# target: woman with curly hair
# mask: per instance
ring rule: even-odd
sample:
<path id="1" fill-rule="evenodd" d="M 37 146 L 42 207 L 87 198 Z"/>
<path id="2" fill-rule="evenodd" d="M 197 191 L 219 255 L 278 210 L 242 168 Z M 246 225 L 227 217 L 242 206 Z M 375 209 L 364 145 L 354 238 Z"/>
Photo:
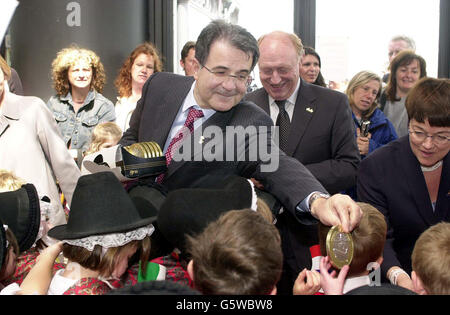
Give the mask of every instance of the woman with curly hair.
<path id="1" fill-rule="evenodd" d="M 47 105 L 53 113 L 68 149 L 74 149 L 84 151 L 89 147 L 91 135 L 92 131 L 97 124 L 108 121 L 116 121 L 115 112 L 113 103 L 101 94 L 106 80 L 104 69 L 99 57 L 91 50 L 74 47 L 63 48 L 57 55 L 52 64 L 52 74 L 54 86 L 57 94 L 51 97 Z"/>
<path id="2" fill-rule="evenodd" d="M 116 105 L 117 124 L 124 132 L 128 129 L 131 116 L 136 106 L 137 102 L 141 97 L 143 86 L 149 77 L 155 72 L 162 72 L 162 61 L 156 48 L 152 43 L 146 42 L 136 47 L 123 64 L 121 68 L 118 76 L 115 82 L 119 95 Z"/>

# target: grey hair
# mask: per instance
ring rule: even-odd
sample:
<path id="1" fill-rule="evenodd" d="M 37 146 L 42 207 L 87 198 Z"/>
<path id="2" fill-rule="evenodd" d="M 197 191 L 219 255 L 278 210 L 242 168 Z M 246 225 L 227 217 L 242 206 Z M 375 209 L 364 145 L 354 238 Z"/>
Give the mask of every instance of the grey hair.
<path id="1" fill-rule="evenodd" d="M 246 53 L 250 57 L 252 57 L 252 63 L 250 71 L 252 71 L 256 64 L 259 58 L 259 50 L 257 42 L 253 35 L 241 26 L 229 23 L 222 20 L 214 20 L 204 28 L 198 37 L 195 48 L 195 57 L 201 65 L 204 65 L 209 55 L 210 49 L 213 43 L 219 40 L 226 40 L 234 47 Z"/>
<path id="2" fill-rule="evenodd" d="M 414 50 L 415 52 L 416 48 L 415 41 L 411 38 L 407 36 L 401 35 L 396 35 L 398 36 L 394 36 L 391 40 L 391 42 L 401 41 L 405 41 L 407 44 L 409 49 Z"/>

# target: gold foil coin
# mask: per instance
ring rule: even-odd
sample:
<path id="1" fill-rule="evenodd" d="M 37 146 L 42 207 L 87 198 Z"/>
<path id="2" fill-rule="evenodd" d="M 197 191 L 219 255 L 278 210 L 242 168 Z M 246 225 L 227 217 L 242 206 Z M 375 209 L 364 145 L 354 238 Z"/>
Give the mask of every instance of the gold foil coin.
<path id="1" fill-rule="evenodd" d="M 330 258 L 332 266 L 340 269 L 346 265 L 350 265 L 353 257 L 354 247 L 352 237 L 350 233 L 346 233 L 342 232 L 340 226 L 333 226 L 327 234 L 326 245 L 327 254 Z"/>

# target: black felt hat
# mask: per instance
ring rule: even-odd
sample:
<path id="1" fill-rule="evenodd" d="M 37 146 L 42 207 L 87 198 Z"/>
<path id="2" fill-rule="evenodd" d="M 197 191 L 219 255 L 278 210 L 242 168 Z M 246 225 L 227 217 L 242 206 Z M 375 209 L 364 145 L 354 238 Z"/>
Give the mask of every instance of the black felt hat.
<path id="1" fill-rule="evenodd" d="M 210 222 L 217 220 L 226 211 L 252 208 L 256 209 L 256 197 L 253 187 L 247 179 L 237 176 L 233 176 L 215 186 L 215 189 L 199 188 L 185 189 L 181 189 L 170 192 L 162 205 L 158 214 L 157 224 L 159 229 L 165 238 L 175 247 L 179 249 L 183 252 L 185 249 L 185 235 L 195 235 L 202 232 Z"/>
<path id="2" fill-rule="evenodd" d="M 3 222 L 12 231 L 16 238 L 19 246 L 20 252 L 30 249 L 35 242 L 39 231 L 41 215 L 39 198 L 35 186 L 32 184 L 25 184 L 19 189 L 15 191 L 0 193 L 0 217 Z"/>
<path id="3" fill-rule="evenodd" d="M 136 205 L 150 207 L 152 205 L 139 199 L 135 204 L 114 174 L 110 172 L 102 172 L 94 174 L 82 176 L 79 179 L 73 195 L 71 208 L 67 224 L 54 227 L 48 233 L 49 236 L 59 240 L 74 239 L 84 238 L 90 236 L 127 232 L 150 224 L 156 220 L 156 209 L 138 210 Z"/>

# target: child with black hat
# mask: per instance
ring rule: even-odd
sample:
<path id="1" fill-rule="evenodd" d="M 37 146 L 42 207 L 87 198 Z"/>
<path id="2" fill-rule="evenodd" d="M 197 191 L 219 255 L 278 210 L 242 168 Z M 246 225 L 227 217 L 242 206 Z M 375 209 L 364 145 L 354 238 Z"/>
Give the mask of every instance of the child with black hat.
<path id="1" fill-rule="evenodd" d="M 16 251 L 15 268 L 12 275 L 7 278 L 3 278 L 2 283 L 5 286 L 15 282 L 19 285 L 35 263 L 36 259 L 39 255 L 39 250 L 36 246 L 38 240 L 46 234 L 45 223 L 44 223 L 47 211 L 44 204 L 50 205 L 39 199 L 35 186 L 31 184 L 21 185 L 19 189 L 0 193 L 0 218 L 4 224 L 8 226 L 8 230 L 13 234 L 17 241 L 18 246 Z"/>
<path id="2" fill-rule="evenodd" d="M 55 227 L 48 232 L 49 236 L 63 241 L 63 255 L 69 260 L 66 268 L 57 272 L 51 280 L 48 295 L 96 295 L 103 294 L 114 288 L 110 281 L 119 278 L 126 272 L 129 260 L 137 250 L 141 249 L 141 260 L 146 261 L 150 248 L 150 236 L 154 229 L 152 222 L 156 220 L 156 210 L 150 208 L 138 209 L 128 195 L 117 178 L 111 172 L 104 172 L 80 177 L 75 190 L 71 210 L 67 224 Z"/>
<path id="3" fill-rule="evenodd" d="M 16 238 L 6 224 L 5 226 L 0 218 L 0 290 L 4 289 L 3 281 L 9 279 L 14 273 L 16 265 L 16 258 L 19 254 L 19 249 Z"/>

